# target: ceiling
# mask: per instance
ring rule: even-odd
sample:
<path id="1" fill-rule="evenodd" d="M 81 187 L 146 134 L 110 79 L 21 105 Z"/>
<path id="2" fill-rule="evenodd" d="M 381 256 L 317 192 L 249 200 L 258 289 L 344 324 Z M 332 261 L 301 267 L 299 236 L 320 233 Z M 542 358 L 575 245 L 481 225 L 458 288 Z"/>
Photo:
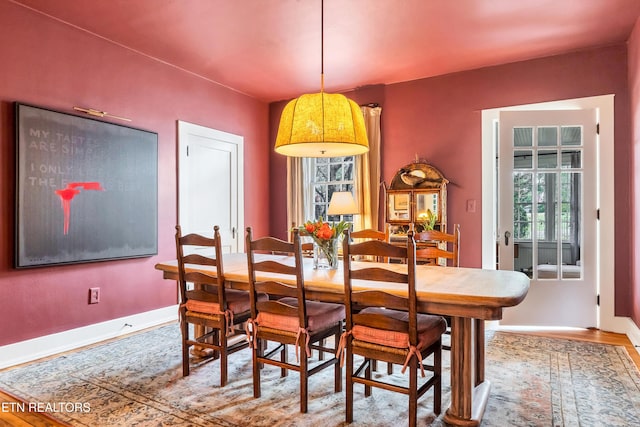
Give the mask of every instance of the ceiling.
<path id="1" fill-rule="evenodd" d="M 626 42 L 640 12 L 640 0 L 324 0 L 324 59 L 325 91 L 338 92 L 376 84 L 388 84 Z M 27 0 L 8 0 L 158 60 L 266 102 L 292 98 L 304 93 L 319 92 L 321 68 L 321 0 Z"/>

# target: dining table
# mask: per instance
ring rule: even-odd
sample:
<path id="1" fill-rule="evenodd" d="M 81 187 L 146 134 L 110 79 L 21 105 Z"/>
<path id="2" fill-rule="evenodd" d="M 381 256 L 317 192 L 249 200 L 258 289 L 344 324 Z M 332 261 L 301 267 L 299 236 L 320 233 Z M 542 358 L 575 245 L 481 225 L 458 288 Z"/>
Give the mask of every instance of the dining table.
<path id="1" fill-rule="evenodd" d="M 451 317 L 450 404 L 442 418 L 446 424 L 460 426 L 476 426 L 480 425 L 490 393 L 491 382 L 485 376 L 485 333 L 484 322 L 488 320 L 500 320 L 504 308 L 516 306 L 526 297 L 529 287 L 529 278 L 522 272 L 459 267 L 445 267 L 430 265 L 416 265 L 416 290 L 419 312 Z M 344 275 L 342 263 L 336 270 L 314 269 L 312 259 L 304 258 L 304 284 L 307 299 L 340 303 L 344 302 Z M 247 255 L 243 253 L 227 253 L 222 256 L 226 286 L 238 289 L 248 289 L 248 276 Z M 353 290 L 374 288 L 397 295 L 407 295 L 406 285 L 386 282 L 353 281 Z M 178 278 L 177 260 L 156 263 L 155 269 L 162 271 L 165 279 L 174 280 Z M 406 264 L 381 263 L 380 267 L 406 272 Z M 283 262 L 293 262 L 293 257 L 271 254 L 259 254 L 260 257 L 278 259 Z M 215 267 L 198 266 L 197 268 L 215 275 Z M 351 268 L 358 268 L 364 263 L 370 267 L 370 261 L 354 262 Z M 257 280 L 265 280 L 271 273 L 258 274 Z"/>

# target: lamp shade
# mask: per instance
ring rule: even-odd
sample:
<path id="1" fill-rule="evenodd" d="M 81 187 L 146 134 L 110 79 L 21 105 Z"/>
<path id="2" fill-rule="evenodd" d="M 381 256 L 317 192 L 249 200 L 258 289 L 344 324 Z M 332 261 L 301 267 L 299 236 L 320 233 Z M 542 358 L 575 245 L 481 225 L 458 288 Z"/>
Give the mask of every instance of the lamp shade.
<path id="1" fill-rule="evenodd" d="M 344 215 L 357 214 L 359 210 L 356 204 L 353 196 L 351 192 L 333 192 L 328 208 L 327 215 Z"/>
<path id="2" fill-rule="evenodd" d="M 369 151 L 367 135 L 362 112 L 358 104 L 341 94 L 330 94 L 321 92 L 313 94 L 305 94 L 291 101 L 285 106 L 281 118 L 275 144 L 275 151 L 280 154 L 293 157 L 336 157 L 363 154 Z"/>

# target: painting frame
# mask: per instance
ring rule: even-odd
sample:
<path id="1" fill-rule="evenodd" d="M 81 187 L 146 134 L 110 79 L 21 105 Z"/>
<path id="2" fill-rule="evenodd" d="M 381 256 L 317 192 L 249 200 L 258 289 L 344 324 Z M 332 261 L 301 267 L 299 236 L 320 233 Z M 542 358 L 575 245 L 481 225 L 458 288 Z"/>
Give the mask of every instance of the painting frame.
<path id="1" fill-rule="evenodd" d="M 393 195 L 394 199 L 394 210 L 397 211 L 408 211 L 409 209 L 409 201 L 410 195 L 407 193 L 397 193 Z"/>
<path id="2" fill-rule="evenodd" d="M 71 264 L 152 256 L 158 254 L 158 136 L 155 132 L 27 104 L 15 102 L 16 178 L 14 268 L 23 268 Z"/>

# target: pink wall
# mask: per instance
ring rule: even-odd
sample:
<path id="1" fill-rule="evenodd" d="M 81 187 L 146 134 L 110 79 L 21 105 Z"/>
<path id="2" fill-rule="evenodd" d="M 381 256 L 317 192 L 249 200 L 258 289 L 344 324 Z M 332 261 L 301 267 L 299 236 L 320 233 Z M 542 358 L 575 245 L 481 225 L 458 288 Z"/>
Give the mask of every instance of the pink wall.
<path id="1" fill-rule="evenodd" d="M 268 105 L 52 20 L 9 2 L 0 2 L 0 55 L 2 66 L 0 86 L 0 211 L 3 219 L 0 225 L 0 345 L 6 344 L 167 306 L 176 303 L 176 282 L 166 281 L 154 268 L 155 262 L 175 258 L 173 235 L 177 217 L 176 171 L 177 119 L 245 136 L 245 224 L 253 226 L 258 233 L 268 233 L 269 225 L 264 214 L 269 203 L 269 164 L 265 160 L 270 154 Z M 155 257 L 23 270 L 13 270 L 15 158 L 13 101 L 24 102 L 68 112 L 75 106 L 93 107 L 133 119 L 132 126 L 157 132 L 159 141 L 159 254 Z M 88 306 L 88 287 L 101 286 L 101 303 Z"/>
<path id="2" fill-rule="evenodd" d="M 628 43 L 629 85 L 630 91 L 632 147 L 631 159 L 633 168 L 631 177 L 632 195 L 631 199 L 632 207 L 631 214 L 632 226 L 632 261 L 630 267 L 634 286 L 630 286 L 627 294 L 631 305 L 631 317 L 640 328 L 640 267 L 640 219 L 639 215 L 640 211 L 640 20 L 638 20 Z"/>
<path id="3" fill-rule="evenodd" d="M 448 188 L 448 222 L 461 224 L 463 248 L 460 261 L 463 266 L 478 267 L 481 263 L 481 111 L 485 109 L 514 105 L 609 94 L 615 94 L 615 119 L 616 247 L 616 315 L 629 315 L 628 295 L 631 287 L 631 244 L 628 240 L 630 187 L 630 123 L 628 102 L 626 46 L 620 45 L 611 47 L 517 63 L 509 64 L 380 87 L 360 89 L 347 94 L 359 103 L 376 102 L 382 105 L 383 163 L 383 178 L 388 184 L 398 168 L 412 161 L 416 154 L 438 168 L 450 181 Z M 273 223 L 286 217 L 286 201 L 282 194 L 286 185 L 285 162 L 272 153 L 272 194 L 281 196 L 277 204 L 272 205 L 272 232 L 276 233 Z M 271 139 L 273 142 L 282 102 L 271 106 Z M 466 213 L 466 200 L 476 200 L 476 213 Z"/>

